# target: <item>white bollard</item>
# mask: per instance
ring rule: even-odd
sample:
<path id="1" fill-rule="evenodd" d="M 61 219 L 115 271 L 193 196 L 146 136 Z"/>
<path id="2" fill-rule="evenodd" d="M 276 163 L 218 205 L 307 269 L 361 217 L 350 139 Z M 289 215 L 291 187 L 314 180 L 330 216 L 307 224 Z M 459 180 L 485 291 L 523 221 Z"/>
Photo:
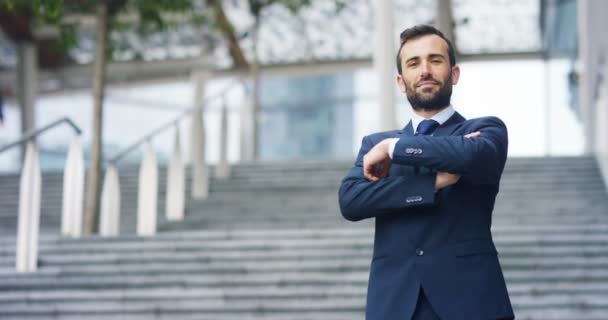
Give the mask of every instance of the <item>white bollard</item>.
<path id="1" fill-rule="evenodd" d="M 19 208 L 16 255 L 16 272 L 33 272 L 37 270 L 38 245 L 40 214 L 40 198 L 41 178 L 40 167 L 37 150 L 33 142 L 29 142 L 26 147 L 25 159 L 20 181 Z"/>
<path id="2" fill-rule="evenodd" d="M 139 184 L 137 226 L 137 235 L 144 236 L 154 235 L 156 233 L 157 215 L 157 202 L 158 180 L 158 172 L 156 156 L 151 144 L 147 144 L 139 174 Z"/>
<path id="3" fill-rule="evenodd" d="M 166 216 L 169 221 L 175 221 L 182 220 L 184 215 L 185 201 L 185 174 L 184 165 L 182 159 L 179 132 L 179 127 L 176 127 L 175 142 L 173 151 L 169 161 L 167 181 L 166 206 Z"/>
<path id="4" fill-rule="evenodd" d="M 99 231 L 100 236 L 116 236 L 119 234 L 120 218 L 120 188 L 118 171 L 115 166 L 109 165 L 106 171 L 101 198 L 101 209 Z"/>
<path id="5" fill-rule="evenodd" d="M 83 207 L 84 185 L 84 164 L 82 147 L 78 136 L 76 136 L 70 145 L 64 171 L 63 188 L 62 219 L 62 225 L 61 232 L 63 236 L 80 237 L 82 232 Z"/>
<path id="6" fill-rule="evenodd" d="M 227 152 L 228 154 L 228 108 L 226 102 L 226 98 L 224 97 L 221 111 L 220 132 L 220 156 L 219 161 L 217 166 L 216 175 L 218 178 L 225 179 L 230 176 L 230 165 L 229 167 Z"/>

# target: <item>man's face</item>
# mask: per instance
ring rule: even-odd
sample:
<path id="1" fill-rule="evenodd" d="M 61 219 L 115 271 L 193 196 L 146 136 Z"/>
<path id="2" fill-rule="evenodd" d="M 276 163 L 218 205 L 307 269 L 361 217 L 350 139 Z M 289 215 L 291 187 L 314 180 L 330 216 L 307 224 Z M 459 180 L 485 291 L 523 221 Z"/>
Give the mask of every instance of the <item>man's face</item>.
<path id="1" fill-rule="evenodd" d="M 397 76 L 397 82 L 402 92 L 405 93 L 410 103 L 415 110 L 439 110 L 449 105 L 452 91 L 452 85 L 457 84 L 460 70 L 458 66 L 450 66 L 447 43 L 440 37 L 436 35 L 426 35 L 414 39 L 408 40 L 403 46 L 400 52 L 402 74 Z"/>

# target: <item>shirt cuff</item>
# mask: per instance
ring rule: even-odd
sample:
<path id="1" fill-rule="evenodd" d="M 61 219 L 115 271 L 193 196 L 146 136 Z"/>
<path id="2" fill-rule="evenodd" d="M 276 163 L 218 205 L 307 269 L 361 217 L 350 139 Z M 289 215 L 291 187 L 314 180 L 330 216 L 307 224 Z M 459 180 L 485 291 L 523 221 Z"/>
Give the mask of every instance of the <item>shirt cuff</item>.
<path id="1" fill-rule="evenodd" d="M 391 138 L 389 143 L 388 150 L 388 154 L 391 160 L 393 159 L 393 155 L 394 151 L 396 145 L 399 140 L 399 138 Z"/>

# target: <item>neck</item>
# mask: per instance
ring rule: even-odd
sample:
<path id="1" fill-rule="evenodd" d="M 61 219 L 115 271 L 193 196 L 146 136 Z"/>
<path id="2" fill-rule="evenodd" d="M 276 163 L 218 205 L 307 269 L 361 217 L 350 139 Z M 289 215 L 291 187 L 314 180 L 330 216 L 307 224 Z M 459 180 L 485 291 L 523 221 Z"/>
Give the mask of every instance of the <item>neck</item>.
<path id="1" fill-rule="evenodd" d="M 417 115 L 422 117 L 426 119 L 430 119 L 434 116 L 448 107 L 450 105 L 447 105 L 439 109 L 434 110 L 424 109 L 413 109 L 414 113 Z"/>

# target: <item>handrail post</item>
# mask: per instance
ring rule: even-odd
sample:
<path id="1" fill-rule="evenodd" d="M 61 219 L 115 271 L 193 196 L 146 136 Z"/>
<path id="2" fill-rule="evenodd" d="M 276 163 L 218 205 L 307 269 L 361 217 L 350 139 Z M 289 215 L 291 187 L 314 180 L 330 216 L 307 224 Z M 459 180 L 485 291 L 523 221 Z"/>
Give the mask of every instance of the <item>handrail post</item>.
<path id="1" fill-rule="evenodd" d="M 82 232 L 83 205 L 84 187 L 84 164 L 82 147 L 78 136 L 75 136 L 69 148 L 66 164 L 64 169 L 63 190 L 62 219 L 62 226 L 61 232 L 63 236 L 80 237 Z"/>
<path id="2" fill-rule="evenodd" d="M 120 187 L 118 171 L 114 164 L 109 164 L 106 170 L 101 198 L 101 206 L 100 217 L 99 234 L 102 236 L 116 236 L 119 234 L 120 218 Z"/>
<path id="3" fill-rule="evenodd" d="M 252 101 L 254 98 L 250 88 L 249 90 L 244 83 L 245 97 L 245 101 L 242 105 L 240 115 L 240 161 L 248 161 L 253 160 L 253 144 L 255 139 L 252 139 L 254 127 L 254 113 L 253 111 L 254 103 L 247 103 L 247 101 Z"/>
<path id="4" fill-rule="evenodd" d="M 168 165 L 167 181 L 166 204 L 166 216 L 169 221 L 175 221 L 182 220 L 184 215 L 185 201 L 185 180 L 184 167 L 181 150 L 179 128 L 179 126 L 176 122 L 174 147 Z"/>
<path id="5" fill-rule="evenodd" d="M 37 270 L 39 229 L 40 215 L 40 197 L 41 179 L 40 166 L 37 149 L 33 142 L 28 142 L 26 148 L 24 160 L 24 164 L 20 181 L 19 210 L 16 251 L 16 272 L 33 272 Z"/>
<path id="6" fill-rule="evenodd" d="M 198 110 L 192 113 L 192 119 L 191 130 L 192 134 L 191 141 L 191 148 L 192 184 L 191 189 L 192 197 L 196 199 L 206 199 L 209 193 L 208 170 L 205 158 L 205 139 L 202 115 L 203 114 L 202 110 Z"/>
<path id="7" fill-rule="evenodd" d="M 216 171 L 216 177 L 224 179 L 230 177 L 230 168 L 228 160 L 227 152 L 228 142 L 228 111 L 227 100 L 225 95 L 222 100 L 221 116 L 220 127 L 220 146 L 219 159 Z"/>
<path id="8" fill-rule="evenodd" d="M 209 192 L 209 185 L 208 170 L 205 157 L 205 134 L 203 117 L 204 113 L 202 104 L 203 102 L 205 81 L 208 76 L 208 72 L 200 71 L 194 71 L 192 77 L 195 86 L 194 103 L 196 109 L 192 112 L 191 131 L 191 146 L 190 150 L 192 171 L 192 186 L 191 190 L 193 199 L 207 199 Z"/>
<path id="9" fill-rule="evenodd" d="M 145 148 L 144 155 L 139 174 L 137 226 L 137 235 L 142 236 L 148 236 L 156 234 L 157 224 L 157 215 L 158 179 L 158 171 L 156 155 L 151 143 L 149 142 Z"/>
<path id="10" fill-rule="evenodd" d="M 81 135 L 81 130 L 73 121 L 65 117 L 54 121 L 40 128 L 27 131 L 17 140 L 0 147 L 0 153 L 26 143 L 20 180 L 19 205 L 15 265 L 17 272 L 32 272 L 37 270 L 38 246 L 40 219 L 41 175 L 39 158 L 35 140 L 39 135 L 65 122 L 70 125 L 77 135 Z M 79 225 L 78 218 L 82 216 L 82 187 L 78 188 L 79 182 L 84 183 L 82 152 L 77 136 L 70 145 L 64 175 L 64 184 L 62 210 L 62 234 L 71 234 L 79 237 Z"/>

